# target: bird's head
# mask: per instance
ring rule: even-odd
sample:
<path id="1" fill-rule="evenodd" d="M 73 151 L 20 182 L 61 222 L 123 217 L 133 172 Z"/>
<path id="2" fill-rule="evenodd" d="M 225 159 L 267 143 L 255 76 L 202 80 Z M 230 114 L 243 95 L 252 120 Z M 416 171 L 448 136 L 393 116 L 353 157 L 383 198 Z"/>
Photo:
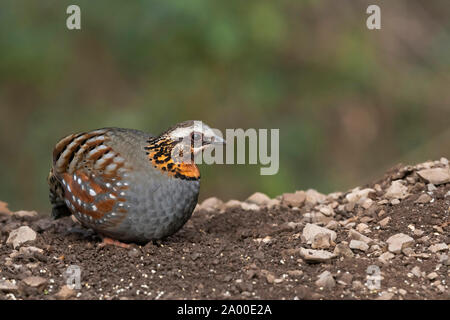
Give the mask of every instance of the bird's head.
<path id="1" fill-rule="evenodd" d="M 194 162 L 194 156 L 207 148 L 225 144 L 225 141 L 218 131 L 212 129 L 207 125 L 201 121 L 190 120 L 178 124 L 170 128 L 164 132 L 158 137 L 149 140 L 149 145 L 146 147 L 147 153 L 154 167 L 159 169 L 175 177 L 184 179 L 195 180 L 200 178 L 200 174 L 197 167 Z"/>
<path id="2" fill-rule="evenodd" d="M 163 135 L 167 137 L 170 140 L 174 142 L 174 147 L 172 153 L 172 157 L 175 158 L 181 156 L 183 157 L 183 163 L 190 159 L 197 154 L 209 147 L 225 144 L 225 140 L 221 136 L 218 131 L 212 129 L 207 125 L 201 121 L 195 120 L 190 120 L 178 124 L 166 131 Z M 185 155 L 187 151 L 190 155 Z"/>

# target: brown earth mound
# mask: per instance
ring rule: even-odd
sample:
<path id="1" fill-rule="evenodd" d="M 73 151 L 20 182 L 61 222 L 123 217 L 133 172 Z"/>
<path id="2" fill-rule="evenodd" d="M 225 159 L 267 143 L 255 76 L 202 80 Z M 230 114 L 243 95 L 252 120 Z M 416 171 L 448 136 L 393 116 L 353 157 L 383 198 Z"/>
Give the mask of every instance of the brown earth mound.
<path id="1" fill-rule="evenodd" d="M 258 192 L 244 202 L 230 201 L 226 203 L 214 198 L 205 200 L 195 211 L 192 218 L 177 234 L 157 243 L 150 243 L 143 247 L 134 245 L 127 249 L 114 246 L 101 246 L 99 237 L 82 228 L 70 218 L 56 221 L 41 217 L 35 212 L 10 212 L 5 203 L 0 203 L 0 299 L 293 299 L 449 299 L 449 277 L 450 171 L 447 159 L 417 165 L 395 168 L 375 183 L 346 192 L 323 195 L 314 190 L 300 191 L 271 199 Z M 69 275 L 75 275 L 79 270 L 81 289 L 66 286 Z"/>

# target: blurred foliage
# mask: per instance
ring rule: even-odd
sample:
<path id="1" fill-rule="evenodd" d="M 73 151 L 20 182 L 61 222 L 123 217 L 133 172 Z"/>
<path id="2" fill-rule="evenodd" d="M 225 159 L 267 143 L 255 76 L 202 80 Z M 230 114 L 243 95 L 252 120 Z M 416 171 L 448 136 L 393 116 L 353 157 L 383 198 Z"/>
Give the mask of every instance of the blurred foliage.
<path id="1" fill-rule="evenodd" d="M 257 189 L 272 196 L 297 189 L 315 188 L 323 192 L 345 189 L 367 182 L 398 162 L 416 162 L 450 155 L 450 2 L 443 0 L 376 1 L 382 9 L 382 30 L 370 31 L 365 26 L 367 1 L 300 0 L 216 1 L 59 1 L 3 0 L 0 4 L 0 179 L 0 199 L 9 202 L 13 209 L 37 209 L 48 211 L 46 178 L 50 165 L 52 148 L 58 139 L 66 134 L 108 126 L 129 127 L 158 133 L 177 122 L 189 119 L 200 119 L 217 128 L 280 128 L 280 172 L 274 176 L 259 176 L 259 166 L 241 165 L 203 165 L 201 199 L 215 194 L 223 199 L 236 198 L 242 200 Z M 82 30 L 69 32 L 66 27 L 66 7 L 77 3 L 81 8 Z"/>

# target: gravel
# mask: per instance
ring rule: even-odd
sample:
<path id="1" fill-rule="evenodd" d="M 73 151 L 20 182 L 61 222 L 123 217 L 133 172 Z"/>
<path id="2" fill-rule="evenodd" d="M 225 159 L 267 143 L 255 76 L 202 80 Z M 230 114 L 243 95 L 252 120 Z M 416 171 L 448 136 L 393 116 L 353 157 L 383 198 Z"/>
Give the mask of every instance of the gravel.
<path id="1" fill-rule="evenodd" d="M 381 179 L 365 186 L 325 195 L 312 189 L 281 195 L 275 199 L 267 199 L 265 195 L 256 193 L 243 202 L 235 200 L 224 203 L 220 198 L 210 198 L 198 205 L 192 217 L 180 231 L 171 237 L 142 246 L 132 244 L 128 249 L 112 246 L 101 246 L 99 236 L 82 228 L 69 217 L 55 221 L 48 219 L 49 214 L 12 213 L 5 202 L 0 202 L 0 299 L 250 299 L 449 299 L 449 251 L 450 183 L 435 179 L 436 173 L 448 171 L 448 161 L 442 159 L 411 166 L 398 166 L 388 171 Z M 366 282 L 373 270 L 379 273 L 380 288 L 367 287 Z M 425 173 L 433 172 L 433 179 Z"/>

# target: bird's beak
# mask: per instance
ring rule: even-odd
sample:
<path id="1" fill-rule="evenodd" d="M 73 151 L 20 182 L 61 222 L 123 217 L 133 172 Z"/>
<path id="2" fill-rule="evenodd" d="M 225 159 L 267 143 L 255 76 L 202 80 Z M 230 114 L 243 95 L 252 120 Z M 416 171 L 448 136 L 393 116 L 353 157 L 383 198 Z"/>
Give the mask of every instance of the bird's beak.
<path id="1" fill-rule="evenodd" d="M 217 145 L 224 145 L 226 144 L 226 140 L 225 140 L 221 137 L 217 135 L 214 135 L 211 139 L 211 140 L 210 144 Z"/>

